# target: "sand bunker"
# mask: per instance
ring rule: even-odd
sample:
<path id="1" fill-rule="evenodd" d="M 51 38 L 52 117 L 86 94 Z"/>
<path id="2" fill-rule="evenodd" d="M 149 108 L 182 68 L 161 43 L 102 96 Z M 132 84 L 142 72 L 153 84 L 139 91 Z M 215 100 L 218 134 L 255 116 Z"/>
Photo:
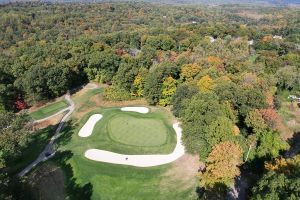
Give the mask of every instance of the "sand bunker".
<path id="1" fill-rule="evenodd" d="M 87 137 L 91 135 L 93 131 L 95 125 L 103 116 L 100 114 L 95 114 L 91 116 L 85 124 L 80 130 L 78 134 L 81 137 Z"/>
<path id="2" fill-rule="evenodd" d="M 161 165 L 173 162 L 179 158 L 184 155 L 185 149 L 184 151 L 184 147 L 181 142 L 182 130 L 179 126 L 179 122 L 178 123 L 172 124 L 177 136 L 177 143 L 175 148 L 173 152 L 170 154 L 162 155 L 164 154 L 150 155 L 127 155 L 96 149 L 90 149 L 85 152 L 85 157 L 92 160 L 97 161 L 108 163 L 127 165 L 129 165 L 139 167 L 149 167 Z"/>
<path id="3" fill-rule="evenodd" d="M 145 114 L 149 112 L 149 108 L 145 107 L 122 107 L 121 110 L 124 111 L 137 112 Z"/>

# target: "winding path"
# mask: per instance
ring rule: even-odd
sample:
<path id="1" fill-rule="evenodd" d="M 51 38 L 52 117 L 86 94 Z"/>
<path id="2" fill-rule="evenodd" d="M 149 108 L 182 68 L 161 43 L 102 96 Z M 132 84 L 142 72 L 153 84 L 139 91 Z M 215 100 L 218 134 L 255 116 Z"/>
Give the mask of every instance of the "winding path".
<path id="1" fill-rule="evenodd" d="M 54 142 L 59 136 L 59 134 L 63 126 L 68 118 L 72 113 L 74 111 L 75 105 L 71 98 L 69 93 L 65 95 L 65 99 L 68 101 L 69 105 L 69 107 L 64 111 L 68 110 L 68 111 L 61 120 L 55 132 L 55 133 L 50 140 L 50 141 L 39 155 L 36 160 L 35 160 L 19 173 L 18 176 L 21 177 L 25 175 L 33 168 L 38 164 L 41 162 L 46 160 L 54 156 L 55 152 L 54 148 L 53 147 Z"/>

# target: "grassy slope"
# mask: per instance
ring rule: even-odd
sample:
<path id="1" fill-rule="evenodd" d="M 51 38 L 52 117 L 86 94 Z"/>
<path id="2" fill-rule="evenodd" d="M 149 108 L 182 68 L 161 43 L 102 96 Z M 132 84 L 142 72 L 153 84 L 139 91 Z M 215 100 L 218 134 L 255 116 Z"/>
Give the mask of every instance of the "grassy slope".
<path id="1" fill-rule="evenodd" d="M 10 166 L 9 171 L 10 174 L 15 174 L 19 172 L 29 164 L 35 160 L 42 151 L 46 145 L 49 141 L 54 132 L 54 126 L 49 126 L 51 127 L 45 128 L 34 133 L 33 134 L 29 141 L 29 143 L 28 148 L 27 148 L 22 151 L 22 155 L 19 159 L 10 161 L 7 166 Z"/>
<path id="2" fill-rule="evenodd" d="M 30 113 L 30 115 L 33 119 L 37 120 L 45 118 L 54 114 L 58 112 L 63 109 L 68 107 L 68 103 L 64 100 L 62 100 L 49 105 L 45 106 L 34 112 Z"/>

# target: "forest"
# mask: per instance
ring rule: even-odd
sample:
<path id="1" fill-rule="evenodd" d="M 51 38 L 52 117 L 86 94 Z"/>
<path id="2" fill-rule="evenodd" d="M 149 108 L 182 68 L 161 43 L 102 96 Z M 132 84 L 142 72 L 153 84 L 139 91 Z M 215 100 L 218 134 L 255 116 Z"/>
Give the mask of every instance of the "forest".
<path id="1" fill-rule="evenodd" d="M 107 100 L 116 101 L 134 100 L 144 98 L 150 105 L 169 107 L 175 116 L 180 119 L 183 132 L 183 143 L 188 153 L 199 155 L 200 161 L 205 163 L 205 168 L 199 172 L 199 199 L 223 199 L 241 174 L 252 175 L 255 179 L 247 190 L 248 199 L 298 199 L 300 195 L 300 156 L 285 156 L 290 147 L 286 125 L 279 113 L 281 107 L 283 93 L 300 96 L 300 8 L 284 7 L 257 7 L 238 5 L 227 5 L 214 7 L 202 5 L 187 5 L 183 6 L 143 3 L 125 3 L 72 4 L 32 3 L 15 3 L 0 6 L 0 192 L 0 199 L 19 199 L 15 189 L 23 182 L 15 179 L 14 174 L 8 173 L 12 160 L 19 158 L 28 146 L 28 142 L 34 133 L 27 125 L 32 119 L 26 114 L 26 109 L 40 102 L 46 102 L 63 95 L 68 91 L 91 81 L 107 85 L 104 95 Z"/>

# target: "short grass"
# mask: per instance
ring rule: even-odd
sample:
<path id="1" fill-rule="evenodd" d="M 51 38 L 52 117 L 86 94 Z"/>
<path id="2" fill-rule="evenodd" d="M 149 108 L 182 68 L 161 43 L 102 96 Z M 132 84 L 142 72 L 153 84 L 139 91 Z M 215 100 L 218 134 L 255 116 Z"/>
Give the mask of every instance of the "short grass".
<path id="1" fill-rule="evenodd" d="M 97 109 L 85 115 L 77 125 L 69 147 L 75 152 L 82 154 L 89 148 L 95 148 L 126 154 L 146 154 L 163 153 L 167 154 L 172 152 L 176 145 L 176 135 L 174 130 L 165 116 L 158 112 L 152 112 L 147 114 L 143 114 L 131 112 L 124 112 L 119 109 L 121 108 L 108 108 L 104 109 Z M 120 120 L 120 119 L 124 120 L 129 119 L 131 125 L 129 126 L 133 127 L 134 119 L 139 119 L 141 127 L 139 127 L 140 133 L 138 130 L 134 130 L 135 135 L 141 134 L 150 138 L 152 138 L 152 141 L 148 141 L 143 138 L 135 144 L 136 139 L 132 136 L 130 136 L 131 140 L 129 138 L 125 139 L 121 136 L 122 129 L 130 131 L 127 127 L 126 121 L 121 124 L 117 124 L 115 120 Z M 77 135 L 81 127 L 85 124 L 89 117 L 95 113 L 99 113 L 103 115 L 103 117 L 95 126 L 92 135 L 86 138 L 82 138 Z M 151 127 L 144 123 L 149 122 L 160 126 L 157 127 Z M 115 129 L 120 131 L 117 133 L 112 133 L 111 129 L 112 127 L 112 122 Z M 160 137 L 153 139 L 152 133 L 153 134 Z M 148 129 L 145 133 L 143 129 Z M 161 132 L 155 132 L 157 131 L 163 131 Z M 128 131 L 127 135 L 130 135 Z M 152 130 L 157 130 L 153 132 Z"/>
<path id="2" fill-rule="evenodd" d="M 50 116 L 69 106 L 67 102 L 64 100 L 62 100 L 43 107 L 39 109 L 38 110 L 31 113 L 30 114 L 31 117 L 36 120 L 42 119 Z"/>
<path id="3" fill-rule="evenodd" d="M 166 172 L 172 168 L 172 164 L 147 168 L 140 168 L 129 166 L 110 164 L 90 160 L 84 157 L 84 152 L 90 148 L 95 148 L 107 150 L 120 153 L 135 154 L 170 153 L 175 148 L 176 142 L 175 133 L 166 116 L 159 112 L 144 114 L 129 112 L 124 113 L 118 108 L 113 108 L 109 109 L 99 109 L 87 114 L 77 123 L 71 123 L 66 126 L 61 137 L 58 142 L 58 149 L 62 152 L 69 155 L 66 164 L 72 168 L 72 177 L 68 177 L 68 180 L 76 180 L 77 187 L 86 188 L 88 194 L 91 194 L 90 198 L 96 200 L 100 199 L 111 200 L 147 200 L 160 199 L 167 200 L 196 199 L 195 185 L 183 185 L 179 180 L 166 176 Z M 131 120 L 138 118 L 143 120 L 152 120 L 160 122 L 164 124 L 167 137 L 164 143 L 160 142 L 155 144 L 157 146 L 137 146 L 125 144 L 112 140 L 107 127 L 111 120 L 119 120 L 116 116 L 122 116 L 122 118 L 127 118 Z M 80 138 L 77 133 L 91 115 L 97 113 L 103 114 L 104 117 L 96 124 L 93 134 L 87 138 Z M 85 195 L 85 199 L 89 199 L 89 195 Z M 123 123 L 121 127 L 126 125 Z M 131 139 L 130 143 L 134 142 Z M 144 123 L 145 121 L 139 122 Z"/>
<path id="4" fill-rule="evenodd" d="M 157 119 L 143 118 L 133 116 L 126 114 L 120 114 L 110 119 L 107 126 L 109 134 L 112 140 L 124 144 L 136 146 L 157 146 L 162 145 L 166 142 L 168 134 L 168 130 L 165 126 L 164 121 Z"/>

